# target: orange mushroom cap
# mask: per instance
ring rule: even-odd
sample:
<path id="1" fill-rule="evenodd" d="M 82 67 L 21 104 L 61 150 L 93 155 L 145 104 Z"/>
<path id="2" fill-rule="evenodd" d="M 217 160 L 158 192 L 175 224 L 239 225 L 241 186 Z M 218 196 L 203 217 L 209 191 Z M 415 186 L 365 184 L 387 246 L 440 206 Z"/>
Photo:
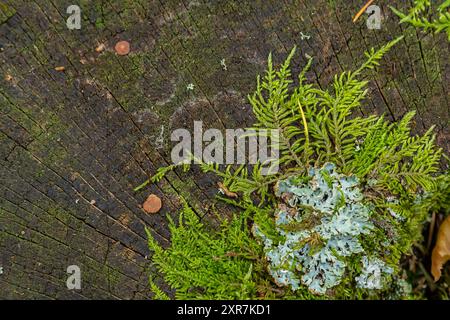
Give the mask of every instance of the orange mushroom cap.
<path id="1" fill-rule="evenodd" d="M 150 194 L 146 200 L 143 205 L 143 209 L 148 213 L 156 213 L 161 209 L 162 205 L 161 199 L 157 196 L 153 194 Z"/>

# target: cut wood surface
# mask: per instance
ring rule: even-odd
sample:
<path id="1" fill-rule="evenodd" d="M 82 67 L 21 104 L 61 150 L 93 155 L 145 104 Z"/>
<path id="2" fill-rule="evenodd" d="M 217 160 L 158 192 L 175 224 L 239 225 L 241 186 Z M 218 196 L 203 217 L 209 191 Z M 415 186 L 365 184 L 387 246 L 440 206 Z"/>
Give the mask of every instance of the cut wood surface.
<path id="1" fill-rule="evenodd" d="M 401 34 L 406 36 L 383 60 L 377 74 L 369 73 L 369 95 L 360 111 L 364 115 L 384 113 L 388 119 L 397 120 L 408 111 L 416 110 L 414 131 L 422 134 L 432 125 L 436 125 L 437 143 L 449 153 L 449 108 L 450 48 L 445 34 L 432 35 L 401 24 L 386 4 L 406 10 L 408 1 L 374 1 L 382 8 L 381 30 L 369 30 L 366 25 L 367 13 L 352 24 L 352 19 L 366 1 L 329 0 L 233 1 L 145 0 L 77 1 L 82 13 L 81 30 L 68 30 L 66 8 L 74 1 L 58 0 L 5 0 L 0 5 L 0 271 L 0 298 L 84 299 L 93 298 L 122 299 L 149 299 L 148 278 L 152 274 L 160 284 L 162 278 L 150 267 L 144 226 L 150 228 L 162 244 L 169 244 L 166 214 L 176 217 L 181 204 L 180 196 L 184 197 L 200 216 L 212 220 L 218 180 L 193 168 L 191 173 L 173 172 L 156 185 L 150 185 L 139 193 L 132 190 L 162 166 L 170 164 L 170 133 L 177 128 L 192 128 L 194 120 L 202 120 L 204 128 L 244 128 L 252 123 L 251 108 L 245 97 L 255 89 L 256 76 L 264 71 L 268 54 L 272 51 L 276 63 L 280 63 L 295 44 L 298 48 L 293 69 L 295 74 L 306 62 L 306 54 L 315 59 L 307 78 L 325 88 L 336 73 L 357 67 L 364 59 L 363 52 L 372 47 L 379 47 Z M 79 265 L 82 277 L 82 290 L 67 290 L 67 267 L 71 265 Z M 141 205 L 151 192 L 161 198 L 164 207 L 156 214 L 146 214 Z M 116 55 L 114 47 L 121 39 L 130 42 L 130 52 L 123 56 Z M 216 211 L 225 212 L 230 209 L 217 205 Z"/>

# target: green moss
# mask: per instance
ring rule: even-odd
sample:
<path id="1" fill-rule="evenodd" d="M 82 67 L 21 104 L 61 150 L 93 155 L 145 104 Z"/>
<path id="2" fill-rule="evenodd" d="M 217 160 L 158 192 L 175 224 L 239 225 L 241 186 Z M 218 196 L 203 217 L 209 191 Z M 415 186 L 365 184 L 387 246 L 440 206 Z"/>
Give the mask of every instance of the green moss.
<path id="1" fill-rule="evenodd" d="M 0 3 L 0 24 L 2 24 L 6 21 L 16 13 L 16 10 L 13 8 L 4 3 Z"/>
<path id="2" fill-rule="evenodd" d="M 168 284 L 177 289 L 176 294 L 177 299 L 256 299 L 258 291 L 262 294 L 271 294 L 265 291 L 264 284 L 257 276 L 262 270 L 255 268 L 259 263 L 255 260 L 260 254 L 260 248 L 246 229 L 246 217 L 234 218 L 231 222 L 223 221 L 222 231 L 215 235 L 207 231 L 196 215 L 189 207 L 185 206 L 178 226 L 171 221 L 169 227 L 172 232 L 171 248 L 166 251 L 157 244 L 148 230 L 150 249 L 154 251 L 152 259 L 158 270 L 163 273 Z M 161 297 L 161 291 L 153 284 L 155 293 Z"/>
<path id="3" fill-rule="evenodd" d="M 450 7 L 450 1 L 439 1 L 439 3 L 432 3 L 431 1 L 415 0 L 413 5 L 406 14 L 392 7 L 391 8 L 398 17 L 401 18 L 400 23 L 407 23 L 415 27 L 421 28 L 425 31 L 432 31 L 436 33 L 442 32 L 446 32 L 450 42 L 450 15 L 448 11 Z"/>
<path id="4" fill-rule="evenodd" d="M 96 28 L 100 29 L 104 29 L 105 28 L 105 24 L 103 20 L 104 19 L 100 17 L 96 19 L 95 24 Z"/>
<path id="5" fill-rule="evenodd" d="M 56 165 L 61 164 L 69 157 L 67 150 L 58 144 L 58 140 L 68 129 L 67 125 L 61 122 L 57 115 L 50 113 L 49 112 L 48 117 L 45 121 L 41 122 L 40 127 L 36 126 L 32 128 L 32 135 L 34 138 L 32 142 L 29 146 L 30 151 L 35 152 L 48 164 Z"/>

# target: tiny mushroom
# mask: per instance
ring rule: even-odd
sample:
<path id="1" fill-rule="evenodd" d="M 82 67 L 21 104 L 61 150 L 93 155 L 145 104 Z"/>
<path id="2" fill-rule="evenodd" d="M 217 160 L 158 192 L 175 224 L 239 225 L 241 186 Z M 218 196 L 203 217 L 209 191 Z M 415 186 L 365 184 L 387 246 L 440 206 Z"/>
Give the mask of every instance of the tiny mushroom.
<path id="1" fill-rule="evenodd" d="M 127 55 L 130 51 L 130 46 L 129 42 L 125 41 L 118 41 L 115 46 L 115 50 L 118 55 Z"/>
<path id="2" fill-rule="evenodd" d="M 161 199 L 157 196 L 153 194 L 150 194 L 142 206 L 145 212 L 150 213 L 157 213 L 161 209 L 162 205 Z"/>

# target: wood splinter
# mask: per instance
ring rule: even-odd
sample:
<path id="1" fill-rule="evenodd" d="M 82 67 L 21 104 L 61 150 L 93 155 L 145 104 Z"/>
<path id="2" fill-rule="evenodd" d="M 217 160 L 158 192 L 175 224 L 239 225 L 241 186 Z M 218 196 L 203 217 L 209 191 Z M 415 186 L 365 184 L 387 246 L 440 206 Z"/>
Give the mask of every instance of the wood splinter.
<path id="1" fill-rule="evenodd" d="M 353 19 L 353 23 L 355 23 L 359 18 L 373 2 L 375 0 L 369 0 L 360 10 L 354 17 Z"/>

